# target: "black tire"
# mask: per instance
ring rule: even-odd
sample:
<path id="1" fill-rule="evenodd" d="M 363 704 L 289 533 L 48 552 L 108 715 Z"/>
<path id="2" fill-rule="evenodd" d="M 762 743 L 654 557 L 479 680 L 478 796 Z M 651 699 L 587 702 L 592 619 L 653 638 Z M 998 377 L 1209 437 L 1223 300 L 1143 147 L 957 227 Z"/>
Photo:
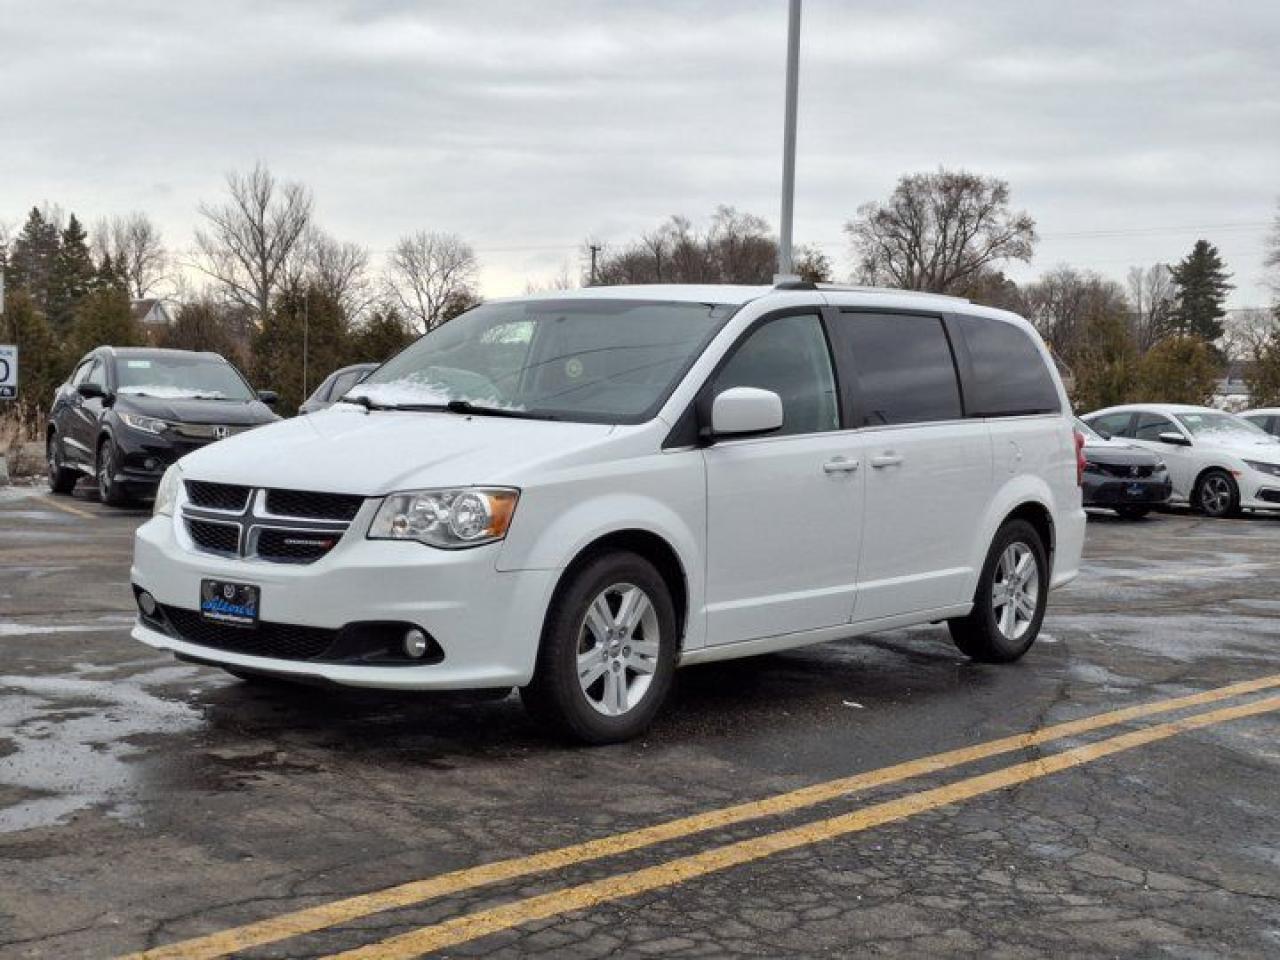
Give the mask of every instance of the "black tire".
<path id="1" fill-rule="evenodd" d="M 1126 520 L 1134 521 L 1142 519 L 1147 516 L 1150 511 L 1149 507 L 1129 506 L 1116 508 L 1116 513 L 1122 518 Z"/>
<path id="2" fill-rule="evenodd" d="M 533 679 L 520 693 L 526 709 L 537 720 L 580 742 L 598 744 L 624 741 L 643 733 L 652 723 L 670 689 L 677 659 L 678 635 L 674 605 L 664 579 L 650 562 L 635 554 L 621 551 L 601 554 L 588 561 L 560 586 L 548 609 Z M 628 596 L 626 588 L 637 588 L 648 602 L 643 619 L 627 633 L 609 639 L 599 637 L 588 621 L 592 606 L 599 600 L 620 617 Z M 598 651 L 602 672 L 586 689 L 579 679 L 579 654 Z M 635 694 L 638 700 L 613 716 L 602 712 L 620 682 L 623 698 Z M 651 649 L 650 629 L 658 633 L 656 654 L 641 653 L 639 648 Z M 633 671 L 636 662 L 653 669 Z"/>
<path id="3" fill-rule="evenodd" d="M 1224 470 L 1215 468 L 1206 471 L 1198 478 L 1193 493 L 1192 504 L 1195 509 L 1205 516 L 1211 518 L 1223 518 L 1238 515 L 1240 499 L 1239 489 L 1234 479 Z"/>
<path id="4" fill-rule="evenodd" d="M 96 462 L 95 474 L 100 500 L 104 504 L 117 507 L 125 506 L 130 501 L 127 493 L 114 479 L 115 468 L 118 452 L 112 439 L 106 438 L 99 443 Z"/>
<path id="5" fill-rule="evenodd" d="M 56 433 L 51 433 L 47 439 L 46 452 L 49 487 L 52 493 L 62 495 L 70 494 L 73 490 L 79 477 L 78 471 L 63 466 L 61 456 L 61 446 Z"/>
<path id="6" fill-rule="evenodd" d="M 1021 658 L 1036 640 L 1044 615 L 1049 587 L 1049 563 L 1046 549 L 1039 534 L 1031 524 L 1023 520 L 1012 520 L 1005 523 L 996 534 L 983 567 L 974 596 L 973 609 L 966 617 L 949 620 L 948 625 L 953 641 L 960 650 L 973 660 L 988 663 L 1008 663 Z M 1028 552 L 1035 560 L 1035 583 L 1034 612 L 1020 630 L 1014 613 L 1013 637 L 1006 635 L 997 616 L 994 592 L 998 570 L 1007 551 L 1020 547 Z"/>

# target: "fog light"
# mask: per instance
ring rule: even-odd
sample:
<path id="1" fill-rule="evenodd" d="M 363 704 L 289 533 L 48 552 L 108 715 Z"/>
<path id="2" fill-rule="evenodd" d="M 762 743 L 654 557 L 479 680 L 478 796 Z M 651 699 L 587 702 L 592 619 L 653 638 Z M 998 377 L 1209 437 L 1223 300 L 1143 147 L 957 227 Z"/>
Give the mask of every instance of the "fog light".
<path id="1" fill-rule="evenodd" d="M 414 628 L 405 632 L 403 644 L 406 655 L 415 659 L 423 657 L 427 652 L 429 643 L 427 635 L 420 629 Z"/>
<path id="2" fill-rule="evenodd" d="M 149 592 L 141 591 L 138 595 L 137 601 L 139 606 L 144 615 L 151 617 L 156 613 L 157 607 L 155 599 Z"/>

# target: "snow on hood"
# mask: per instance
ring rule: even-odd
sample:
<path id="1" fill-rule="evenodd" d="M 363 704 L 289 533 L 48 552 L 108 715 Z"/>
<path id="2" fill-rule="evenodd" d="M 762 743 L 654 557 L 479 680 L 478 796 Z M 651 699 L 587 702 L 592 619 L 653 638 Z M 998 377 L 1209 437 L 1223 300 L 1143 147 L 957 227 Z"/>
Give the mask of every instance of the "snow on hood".
<path id="1" fill-rule="evenodd" d="M 376 496 L 403 489 L 480 484 L 519 484 L 530 468 L 575 460 L 588 448 L 606 439 L 616 429 L 612 425 L 517 419 L 416 411 L 366 411 L 358 406 L 340 403 L 327 410 L 283 421 L 208 445 L 182 458 L 181 467 L 186 476 L 212 482 Z"/>
<path id="2" fill-rule="evenodd" d="M 166 385 L 143 385 L 139 386 L 122 386 L 116 392 L 122 395 L 151 397 L 159 399 L 225 399 L 225 395 L 221 391 L 211 390 L 196 390 L 188 388 Z"/>

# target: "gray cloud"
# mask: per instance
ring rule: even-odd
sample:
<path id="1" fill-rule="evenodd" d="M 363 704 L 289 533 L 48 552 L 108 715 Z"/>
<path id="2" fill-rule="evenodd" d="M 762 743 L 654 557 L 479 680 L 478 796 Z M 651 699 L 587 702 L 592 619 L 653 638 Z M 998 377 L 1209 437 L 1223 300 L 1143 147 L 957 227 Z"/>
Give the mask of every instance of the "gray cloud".
<path id="1" fill-rule="evenodd" d="M 223 172 L 265 159 L 278 174 L 313 186 L 322 220 L 335 234 L 383 250 L 411 228 L 456 229 L 481 249 L 488 293 L 518 292 L 526 277 L 554 273 L 588 233 L 621 242 L 676 212 L 702 217 L 721 202 L 776 218 L 784 6 L 783 2 L 540 3 L 290 2 L 35 4 L 0 0 L 0 218 L 16 222 L 29 204 L 51 199 L 89 219 L 137 207 L 151 211 L 174 246 L 188 245 L 197 203 L 219 194 Z M 804 22 L 797 232 L 847 266 L 841 226 L 861 202 L 886 195 L 901 172 L 957 165 L 1009 178 L 1017 204 L 1034 213 L 1044 237 L 1037 260 L 1020 278 L 1066 261 L 1118 276 L 1131 264 L 1176 259 L 1202 234 L 1219 244 L 1237 277 L 1236 304 L 1262 303 L 1261 245 L 1280 190 L 1280 8 L 1275 2 L 985 2 L 980 4 L 807 1 Z"/>

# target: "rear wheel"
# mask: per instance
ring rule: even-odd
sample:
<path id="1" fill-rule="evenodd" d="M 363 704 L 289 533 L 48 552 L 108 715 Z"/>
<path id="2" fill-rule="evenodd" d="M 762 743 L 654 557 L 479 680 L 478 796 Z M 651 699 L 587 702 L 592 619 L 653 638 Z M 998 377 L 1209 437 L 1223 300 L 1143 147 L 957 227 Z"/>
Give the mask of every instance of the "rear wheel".
<path id="1" fill-rule="evenodd" d="M 1145 517 L 1150 511 L 1149 507 L 1128 506 L 1117 508 L 1116 512 L 1122 518 L 1128 520 L 1139 520 Z"/>
<path id="2" fill-rule="evenodd" d="M 115 476 L 118 454 L 114 443 L 108 438 L 99 443 L 96 467 L 96 474 L 99 497 L 104 504 L 115 506 L 122 506 L 128 503 L 127 492 L 115 481 Z"/>
<path id="3" fill-rule="evenodd" d="M 1211 469 L 1201 476 L 1196 485 L 1193 497 L 1194 506 L 1204 515 L 1211 518 L 1222 518 L 1236 514 L 1239 510 L 1239 490 L 1234 480 L 1226 471 L 1219 469 Z"/>
<path id="4" fill-rule="evenodd" d="M 63 466 L 61 458 L 61 445 L 56 433 L 51 433 L 48 438 L 46 447 L 48 480 L 51 491 L 56 494 L 68 494 L 72 492 L 78 479 L 78 473 L 74 470 Z"/>
<path id="5" fill-rule="evenodd" d="M 1023 656 L 1036 639 L 1043 619 L 1048 592 L 1049 568 L 1046 549 L 1036 529 L 1025 520 L 1012 520 L 1002 526 L 994 539 L 979 579 L 972 610 L 968 616 L 947 621 L 951 635 L 958 649 L 974 660 L 993 663 L 1011 662 Z"/>
<path id="6" fill-rule="evenodd" d="M 636 554 L 615 551 L 592 559 L 558 592 L 548 612 L 533 681 L 521 690 L 522 701 L 533 716 L 577 740 L 595 744 L 624 741 L 640 734 L 651 724 L 669 690 L 676 663 L 677 629 L 673 602 L 665 582 L 651 563 Z"/>

